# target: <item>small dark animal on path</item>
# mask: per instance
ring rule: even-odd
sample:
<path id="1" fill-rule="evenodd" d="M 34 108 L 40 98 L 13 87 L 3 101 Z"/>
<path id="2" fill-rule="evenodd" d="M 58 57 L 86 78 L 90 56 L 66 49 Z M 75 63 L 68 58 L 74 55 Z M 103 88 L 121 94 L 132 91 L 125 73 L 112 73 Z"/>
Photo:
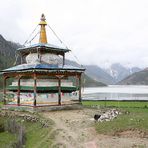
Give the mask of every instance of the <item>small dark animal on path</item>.
<path id="1" fill-rule="evenodd" d="M 95 120 L 97 121 L 101 116 L 102 115 L 95 114 L 94 117 Z"/>

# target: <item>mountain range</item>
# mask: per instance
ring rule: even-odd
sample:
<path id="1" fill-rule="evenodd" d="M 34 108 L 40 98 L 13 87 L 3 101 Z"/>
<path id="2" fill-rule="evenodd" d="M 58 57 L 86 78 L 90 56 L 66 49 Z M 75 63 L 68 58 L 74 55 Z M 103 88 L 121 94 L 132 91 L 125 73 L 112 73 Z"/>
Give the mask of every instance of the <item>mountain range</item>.
<path id="1" fill-rule="evenodd" d="M 137 67 L 130 67 L 124 66 L 119 63 L 115 63 L 107 67 L 100 67 L 97 65 L 84 65 L 82 66 L 86 69 L 84 77 L 85 84 L 83 85 L 88 86 L 103 86 L 111 84 L 141 84 L 145 84 L 145 82 L 142 78 L 146 77 L 146 74 L 148 70 L 143 70 Z M 15 52 L 17 48 L 21 47 L 21 45 L 20 44 L 9 41 L 7 41 L 1 34 L 0 36 L 0 70 L 3 69 L 13 66 L 13 65 L 15 61 Z M 66 64 L 70 64 L 71 65 L 80 67 L 81 65 L 73 61 L 67 60 L 66 59 Z M 3 78 L 0 78 L 0 84 L 2 84 L 1 79 Z M 137 78 L 135 80 L 135 77 L 139 77 Z"/>
<path id="2" fill-rule="evenodd" d="M 107 68 L 102 68 L 96 65 L 83 65 L 84 68 L 86 69 L 85 74 L 94 80 L 100 82 L 104 83 L 108 85 L 115 84 L 122 80 L 130 75 L 135 74 L 133 73 L 138 72 L 142 70 L 143 69 L 141 69 L 137 67 L 128 67 L 124 66 L 119 63 L 114 63 L 116 64 L 113 64 Z M 73 61 L 67 60 L 66 59 L 66 64 L 68 64 L 79 67 L 82 65 L 80 65 L 77 63 Z"/>

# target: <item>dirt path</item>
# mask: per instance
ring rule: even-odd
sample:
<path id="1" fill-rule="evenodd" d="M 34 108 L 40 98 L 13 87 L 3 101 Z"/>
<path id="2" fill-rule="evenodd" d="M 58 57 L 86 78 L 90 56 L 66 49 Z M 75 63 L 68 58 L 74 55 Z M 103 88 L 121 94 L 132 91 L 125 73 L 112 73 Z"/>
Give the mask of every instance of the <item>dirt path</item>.
<path id="1" fill-rule="evenodd" d="M 60 148 L 132 148 L 144 148 L 148 147 L 148 139 L 133 137 L 129 137 L 125 135 L 120 137 L 116 136 L 98 135 L 95 131 L 94 127 L 92 126 L 96 123 L 95 122 L 91 120 L 95 113 L 98 113 L 98 110 L 90 109 L 85 109 L 81 110 L 68 110 L 60 111 L 46 112 L 42 113 L 44 117 L 52 119 L 55 122 L 55 126 L 53 130 L 53 134 L 56 135 L 56 140 L 53 146 L 53 147 Z"/>

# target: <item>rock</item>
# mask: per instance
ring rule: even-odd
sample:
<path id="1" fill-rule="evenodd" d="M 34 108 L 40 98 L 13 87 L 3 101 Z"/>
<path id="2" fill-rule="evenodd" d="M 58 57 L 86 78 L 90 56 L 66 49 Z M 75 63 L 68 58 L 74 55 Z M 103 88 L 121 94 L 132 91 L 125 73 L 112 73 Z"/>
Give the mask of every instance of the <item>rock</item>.
<path id="1" fill-rule="evenodd" d="M 25 122 L 23 121 L 32 122 L 40 122 L 41 126 L 44 127 L 49 127 L 49 125 L 48 121 L 40 119 L 40 118 L 34 115 L 26 114 L 15 113 L 13 112 L 2 111 L 1 113 L 0 111 L 0 117 L 4 117 L 13 118 L 18 117 L 23 119 L 20 121 Z"/>
<path id="2" fill-rule="evenodd" d="M 106 121 L 110 121 L 117 117 L 117 115 L 121 114 L 118 110 L 114 109 L 108 111 L 103 113 L 98 120 L 100 122 Z"/>

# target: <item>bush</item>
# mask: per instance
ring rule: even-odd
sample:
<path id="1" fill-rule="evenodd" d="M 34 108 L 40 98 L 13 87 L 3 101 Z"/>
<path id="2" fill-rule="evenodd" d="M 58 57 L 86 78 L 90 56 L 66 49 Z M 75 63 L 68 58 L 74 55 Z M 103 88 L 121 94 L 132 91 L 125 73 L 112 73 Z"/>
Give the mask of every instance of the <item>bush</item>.
<path id="1" fill-rule="evenodd" d="M 0 124 L 0 133 L 5 131 L 4 124 Z"/>

